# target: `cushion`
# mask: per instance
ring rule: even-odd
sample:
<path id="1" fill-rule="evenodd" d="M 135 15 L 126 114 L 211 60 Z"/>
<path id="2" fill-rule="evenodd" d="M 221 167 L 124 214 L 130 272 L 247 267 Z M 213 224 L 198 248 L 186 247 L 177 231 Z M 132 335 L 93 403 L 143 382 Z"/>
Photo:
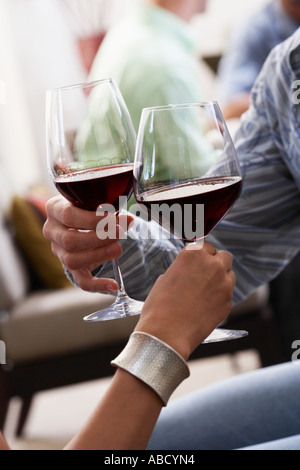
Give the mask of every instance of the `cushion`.
<path id="1" fill-rule="evenodd" d="M 33 272 L 37 275 L 43 287 L 53 289 L 63 288 L 72 286 L 65 274 L 64 269 L 59 260 L 52 252 L 50 242 L 44 238 L 42 230 L 45 217 L 45 213 L 39 208 L 43 207 L 40 200 L 34 205 L 33 198 L 28 197 L 14 196 L 12 201 L 11 212 L 11 218 L 15 231 L 15 235 L 16 241 L 25 258 Z"/>
<path id="2" fill-rule="evenodd" d="M 108 345 L 117 342 L 128 339 L 140 316 L 135 316 L 111 321 L 97 322 L 84 322 L 83 317 L 110 305 L 116 298 L 112 295 L 85 292 L 78 288 L 73 288 L 50 291 L 41 291 L 30 294 L 26 299 L 15 306 L 8 316 L 0 316 L 0 336 L 6 345 L 6 358 L 18 364 L 30 361 L 37 361 L 49 358 L 58 357 L 64 354 L 76 353 L 89 348 Z"/>
<path id="3" fill-rule="evenodd" d="M 0 261 L 0 310 L 9 309 L 14 303 L 23 298 L 28 288 L 28 280 L 25 267 L 19 252 L 13 242 L 11 234 L 8 228 L 5 224 L 3 216 L 0 210 L 0 244 L 1 248 Z"/>
<path id="4" fill-rule="evenodd" d="M 26 199 L 34 208 L 41 219 L 43 224 L 46 220 L 47 216 L 46 208 L 46 204 L 48 200 L 53 194 L 48 191 L 47 189 L 42 186 L 37 186 L 39 187 L 35 187 L 26 194 Z"/>

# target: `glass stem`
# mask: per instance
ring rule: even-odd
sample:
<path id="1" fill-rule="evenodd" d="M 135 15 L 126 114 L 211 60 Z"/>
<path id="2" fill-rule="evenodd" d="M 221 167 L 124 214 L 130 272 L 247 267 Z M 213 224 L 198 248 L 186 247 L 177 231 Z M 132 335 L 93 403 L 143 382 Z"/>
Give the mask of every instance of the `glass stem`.
<path id="1" fill-rule="evenodd" d="M 118 259 L 112 261 L 114 271 L 115 279 L 118 284 L 119 288 L 118 297 L 123 296 L 127 296 L 125 289 L 123 278 L 121 271 L 120 265 Z"/>

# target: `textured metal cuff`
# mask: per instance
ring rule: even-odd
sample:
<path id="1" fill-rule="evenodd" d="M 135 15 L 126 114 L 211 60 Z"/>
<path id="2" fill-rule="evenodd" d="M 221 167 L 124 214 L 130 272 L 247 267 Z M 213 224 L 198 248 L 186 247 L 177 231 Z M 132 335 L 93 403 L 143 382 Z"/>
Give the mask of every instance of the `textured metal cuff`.
<path id="1" fill-rule="evenodd" d="M 121 368 L 129 372 L 153 389 L 159 396 L 162 400 L 165 406 L 166 406 L 170 397 L 179 384 L 190 375 L 189 367 L 184 359 L 172 348 L 164 342 L 153 336 L 143 332 L 132 333 L 126 346 L 119 356 L 110 363 L 114 366 Z"/>

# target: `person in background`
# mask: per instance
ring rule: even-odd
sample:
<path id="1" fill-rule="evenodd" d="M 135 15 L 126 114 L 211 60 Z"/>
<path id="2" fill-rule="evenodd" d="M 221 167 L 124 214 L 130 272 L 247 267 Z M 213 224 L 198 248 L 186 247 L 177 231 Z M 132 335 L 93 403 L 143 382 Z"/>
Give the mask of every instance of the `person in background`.
<path id="1" fill-rule="evenodd" d="M 197 42 L 195 33 L 189 23 L 195 15 L 204 11 L 208 0 L 146 0 L 142 2 L 137 2 L 128 9 L 128 13 L 108 31 L 102 43 L 94 60 L 88 81 L 111 78 L 117 83 L 129 111 L 135 130 L 138 131 L 142 109 L 147 107 L 196 102 L 207 101 L 210 95 L 206 84 L 214 81 L 207 80 L 208 68 L 199 59 L 197 55 Z M 198 148 L 201 143 L 201 138 L 194 130 L 191 123 L 190 137 Z M 159 162 L 161 174 L 164 170 L 164 160 L 160 158 Z M 128 209 L 136 202 L 133 195 L 128 202 Z M 199 160 L 194 159 L 194 163 L 199 165 Z M 94 145 L 89 143 L 89 150 Z M 166 153 L 162 152 L 166 160 Z M 205 158 L 209 161 L 210 155 Z M 84 141 L 81 145 L 88 144 Z"/>
<path id="2" fill-rule="evenodd" d="M 265 5 L 262 9 L 254 13 L 250 18 L 246 18 L 241 24 L 237 26 L 232 35 L 228 46 L 220 62 L 217 77 L 217 88 L 220 102 L 225 119 L 239 118 L 249 107 L 250 101 L 250 91 L 267 57 L 273 48 L 293 34 L 300 25 L 300 0 L 273 0 Z"/>
<path id="3" fill-rule="evenodd" d="M 166 405 L 172 393 L 189 374 L 189 369 L 186 362 L 192 352 L 230 312 L 235 276 L 231 269 L 233 257 L 227 252 L 217 252 L 213 246 L 206 243 L 202 250 L 193 251 L 183 250 L 166 273 L 157 280 L 147 300 L 135 329 L 123 351 L 113 362 L 117 369 L 109 388 L 88 422 L 66 446 L 66 450 L 132 450 L 145 449 L 161 410 Z M 9 446 L 0 431 L 0 450 L 9 450 Z M 158 353 L 160 358 L 160 370 L 156 366 Z M 200 281 L 201 286 L 194 291 Z"/>
<path id="4" fill-rule="evenodd" d="M 189 23 L 194 15 L 205 10 L 207 0 L 147 0 L 128 9 L 128 14 L 108 31 L 94 60 L 89 79 L 94 80 L 111 77 L 116 81 L 124 98 L 136 130 L 138 129 L 142 109 L 148 107 L 189 102 L 199 102 L 207 99 L 207 95 L 201 74 L 202 70 L 196 52 L 196 41 Z"/>

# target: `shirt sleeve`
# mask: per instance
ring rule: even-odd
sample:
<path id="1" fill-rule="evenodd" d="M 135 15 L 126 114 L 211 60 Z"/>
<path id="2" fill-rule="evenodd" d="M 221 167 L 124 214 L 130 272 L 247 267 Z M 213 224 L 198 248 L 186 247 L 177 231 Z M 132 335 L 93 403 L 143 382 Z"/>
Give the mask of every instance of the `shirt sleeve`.
<path id="1" fill-rule="evenodd" d="M 291 99 L 289 85 L 291 78 L 287 76 L 288 69 L 291 76 L 291 69 L 282 67 L 282 57 L 278 57 L 281 49 L 277 49 L 268 59 L 253 90 L 250 110 L 243 118 L 241 128 L 236 139 L 236 148 L 240 159 L 243 176 L 243 189 L 242 194 L 235 206 L 211 234 L 210 241 L 219 249 L 225 248 L 234 255 L 234 268 L 237 278 L 235 293 L 235 302 L 247 296 L 261 284 L 265 283 L 276 277 L 279 273 L 297 253 L 299 249 L 300 223 L 300 194 L 290 164 L 289 148 L 287 142 L 292 138 L 291 129 L 293 121 L 291 110 Z"/>
<path id="2" fill-rule="evenodd" d="M 135 217 L 135 221 L 133 225 L 120 243 L 123 251 L 120 260 L 120 264 L 126 290 L 129 296 L 138 300 L 145 300 L 157 278 L 165 272 L 175 259 L 177 255 L 184 245 L 180 240 L 173 238 L 155 222 L 146 222 L 142 217 Z M 95 275 L 99 277 L 106 277 L 113 278 L 114 274 L 111 262 L 106 262 Z M 139 213 L 136 209 L 135 214 Z"/>

